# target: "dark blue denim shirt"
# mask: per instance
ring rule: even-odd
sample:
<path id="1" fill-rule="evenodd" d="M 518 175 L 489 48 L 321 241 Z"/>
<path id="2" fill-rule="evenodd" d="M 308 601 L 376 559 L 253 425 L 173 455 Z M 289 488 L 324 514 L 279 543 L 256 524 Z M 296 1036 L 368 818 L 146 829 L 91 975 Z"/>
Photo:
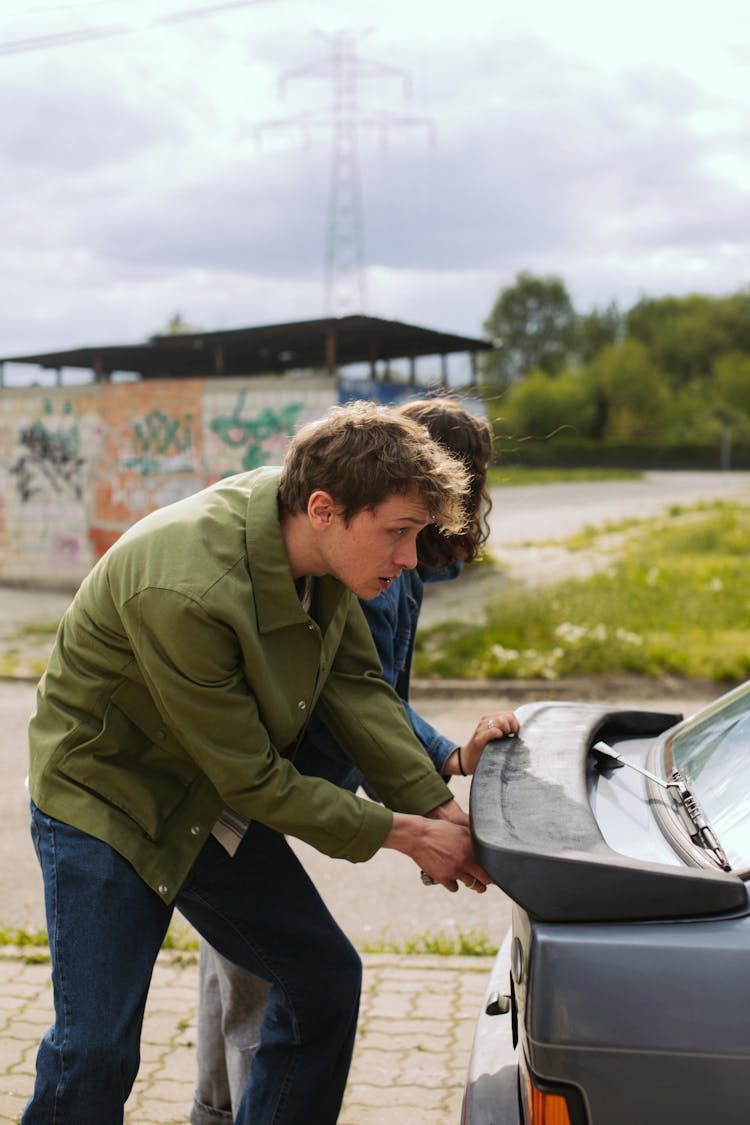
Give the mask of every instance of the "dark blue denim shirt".
<path id="1" fill-rule="evenodd" d="M 360 601 L 374 639 L 382 665 L 383 677 L 400 695 L 412 726 L 438 771 L 442 773 L 444 764 L 457 745 L 442 735 L 410 706 L 408 700 L 409 680 L 418 620 L 423 598 L 425 582 L 450 580 L 458 576 L 461 570 L 460 564 L 438 573 L 419 569 L 406 571 L 385 591 L 374 599 Z M 314 715 L 310 719 L 306 737 L 295 760 L 295 765 L 304 774 L 323 777 L 344 788 L 354 791 L 361 785 L 368 791 L 364 775 L 352 763 L 323 722 Z"/>

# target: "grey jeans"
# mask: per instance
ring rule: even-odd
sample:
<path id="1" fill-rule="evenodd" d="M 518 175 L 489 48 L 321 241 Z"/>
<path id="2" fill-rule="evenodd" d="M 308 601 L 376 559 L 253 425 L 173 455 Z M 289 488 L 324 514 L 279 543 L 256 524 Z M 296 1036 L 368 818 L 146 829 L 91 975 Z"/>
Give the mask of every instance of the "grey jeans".
<path id="1" fill-rule="evenodd" d="M 206 942 L 201 942 L 199 967 L 199 998 L 197 1044 L 197 1075 L 195 1096 L 190 1116 L 191 1125 L 215 1125 L 232 1122 L 245 1088 L 254 1051 L 257 1045 L 270 987 L 268 983 L 224 958 Z"/>

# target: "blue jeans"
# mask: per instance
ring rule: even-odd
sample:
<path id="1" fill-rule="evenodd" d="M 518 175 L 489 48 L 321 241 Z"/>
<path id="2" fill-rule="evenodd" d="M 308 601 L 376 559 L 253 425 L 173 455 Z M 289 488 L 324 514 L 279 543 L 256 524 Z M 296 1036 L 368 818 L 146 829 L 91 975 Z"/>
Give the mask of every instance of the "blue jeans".
<path id="1" fill-rule="evenodd" d="M 175 901 L 181 912 L 222 955 L 270 982 L 269 1001 L 245 1091 L 235 1118 L 236 1125 L 324 1125 L 336 1123 L 349 1069 L 359 1006 L 362 967 L 358 955 L 334 921 L 284 837 L 254 822 L 233 858 L 211 837 L 205 844 Z M 44 814 L 32 805 L 32 837 L 43 872 L 56 1020 L 39 1045 L 35 1090 L 22 1118 L 23 1125 L 118 1125 L 138 1069 L 141 1025 L 154 963 L 173 913 L 109 845 Z"/>

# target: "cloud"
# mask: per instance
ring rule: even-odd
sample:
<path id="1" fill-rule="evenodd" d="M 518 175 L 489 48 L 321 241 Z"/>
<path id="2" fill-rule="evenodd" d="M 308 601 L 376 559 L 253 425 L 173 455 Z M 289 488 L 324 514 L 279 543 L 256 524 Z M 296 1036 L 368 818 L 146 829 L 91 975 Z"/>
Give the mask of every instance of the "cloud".
<path id="1" fill-rule="evenodd" d="M 507 11 L 481 0 L 470 22 L 454 7 L 383 0 L 377 9 L 358 0 L 309 6 L 282 0 L 181 24 L 155 24 L 155 17 L 179 13 L 180 0 L 143 5 L 107 0 L 55 9 L 59 32 L 92 18 L 135 25 L 118 37 L 0 59 L 0 150 L 3 154 L 0 206 L 7 227 L 0 243 L 0 353 L 63 346 L 67 340 L 141 339 L 176 311 L 207 328 L 321 314 L 333 131 L 330 37 L 313 34 L 315 20 L 326 31 L 377 24 L 356 48 L 372 68 L 356 90 L 358 115 L 373 122 L 355 134 L 372 312 L 475 333 L 500 289 L 522 269 L 562 276 L 580 307 L 633 299 L 641 292 L 726 291 L 747 282 L 748 115 L 747 43 L 721 20 L 722 11 L 741 12 L 730 0 L 719 0 L 711 21 L 672 21 L 639 3 L 620 16 L 583 19 L 582 4 Z M 49 7 L 17 33 L 49 31 Z M 284 123 L 256 142 L 255 129 L 276 118 Z M 348 136 L 340 132 L 339 171 L 346 170 Z"/>

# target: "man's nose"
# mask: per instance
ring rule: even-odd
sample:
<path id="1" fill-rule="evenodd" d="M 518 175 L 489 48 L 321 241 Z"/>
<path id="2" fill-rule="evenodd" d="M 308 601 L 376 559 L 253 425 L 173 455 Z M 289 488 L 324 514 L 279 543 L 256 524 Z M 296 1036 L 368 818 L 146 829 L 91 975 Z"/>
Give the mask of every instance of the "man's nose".
<path id="1" fill-rule="evenodd" d="M 393 557 L 395 563 L 403 569 L 414 569 L 417 565 L 417 553 L 416 540 L 403 540 L 399 542 L 398 547 Z"/>

